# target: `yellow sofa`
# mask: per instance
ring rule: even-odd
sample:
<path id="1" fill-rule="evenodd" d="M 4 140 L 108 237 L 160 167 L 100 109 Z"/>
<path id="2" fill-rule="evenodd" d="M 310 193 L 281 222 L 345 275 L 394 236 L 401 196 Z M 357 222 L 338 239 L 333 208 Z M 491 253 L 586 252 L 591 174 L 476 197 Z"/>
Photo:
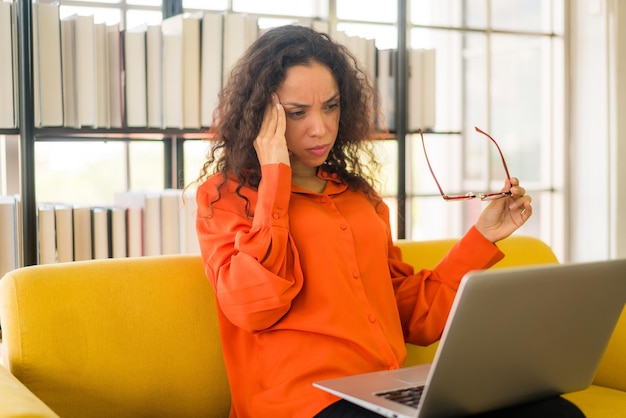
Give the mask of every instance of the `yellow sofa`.
<path id="1" fill-rule="evenodd" d="M 226 417 L 230 406 L 228 382 L 223 363 L 214 300 L 199 257 L 191 255 L 178 255 L 127 259 L 99 260 L 22 268 L 9 273 L 0 280 L 0 319 L 3 335 L 3 365 L 0 369 L 0 417 Z M 587 390 L 567 395 L 591 418 L 626 416 L 626 318 L 622 319 L 615 333 L 592 386 Z M 530 264 L 557 262 L 549 247 L 534 238 L 514 236 L 498 244 L 508 256 L 497 267 Z M 418 242 L 400 241 L 405 259 L 418 267 L 433 267 L 453 244 L 453 240 Z M 431 361 L 435 348 L 409 346 L 407 365 Z"/>

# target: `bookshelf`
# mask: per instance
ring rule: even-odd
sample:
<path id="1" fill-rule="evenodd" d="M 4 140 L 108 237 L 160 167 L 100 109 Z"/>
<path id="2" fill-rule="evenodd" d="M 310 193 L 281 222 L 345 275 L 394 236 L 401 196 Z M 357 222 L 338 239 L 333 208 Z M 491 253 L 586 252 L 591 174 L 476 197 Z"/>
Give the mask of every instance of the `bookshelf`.
<path id="1" fill-rule="evenodd" d="M 0 134 L 19 135 L 20 159 L 21 237 L 23 266 L 38 264 L 37 209 L 37 200 L 35 188 L 35 143 L 39 141 L 57 141 L 67 139 L 86 141 L 140 141 L 144 140 L 159 141 L 163 142 L 165 171 L 164 188 L 173 188 L 180 187 L 183 181 L 179 174 L 183 165 L 182 150 L 182 142 L 187 139 L 204 139 L 207 134 L 201 129 L 110 128 L 106 129 L 53 127 L 39 128 L 35 126 L 34 113 L 35 102 L 33 60 L 33 3 L 29 0 L 15 0 L 15 15 L 17 44 L 17 58 L 18 110 L 18 129 L 3 129 Z M 182 9 L 182 1 L 163 0 L 162 9 L 164 18 L 180 13 Z"/>
<path id="2" fill-rule="evenodd" d="M 182 184 L 180 173 L 184 165 L 183 146 L 185 140 L 206 138 L 206 133 L 201 129 L 112 128 L 114 129 L 36 127 L 35 118 L 35 99 L 33 51 L 33 3 L 29 0 L 15 0 L 17 47 L 17 67 L 19 128 L 15 130 L 4 130 L 0 134 L 19 134 L 20 160 L 22 261 L 25 266 L 38 264 L 37 209 L 37 200 L 35 186 L 35 142 L 40 141 L 57 141 L 64 139 L 87 141 L 97 140 L 122 141 L 159 140 L 164 145 L 165 187 L 179 188 Z M 399 168 L 397 173 L 398 187 L 398 238 L 405 238 L 406 184 L 406 165 L 404 153 L 407 130 L 406 110 L 407 106 L 407 67 L 408 63 L 407 44 L 407 0 L 398 0 L 397 24 L 398 28 L 398 46 L 395 93 L 396 125 L 394 136 L 398 143 L 398 154 Z M 162 5 L 163 19 L 182 13 L 182 0 L 163 0 Z M 332 31 L 336 26 L 336 1 L 328 0 L 329 10 L 329 24 Z"/>

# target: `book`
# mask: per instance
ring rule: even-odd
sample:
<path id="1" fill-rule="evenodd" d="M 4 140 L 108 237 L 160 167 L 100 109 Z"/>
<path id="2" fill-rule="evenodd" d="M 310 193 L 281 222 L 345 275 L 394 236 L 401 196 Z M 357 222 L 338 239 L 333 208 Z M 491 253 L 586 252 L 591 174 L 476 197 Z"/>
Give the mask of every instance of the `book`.
<path id="1" fill-rule="evenodd" d="M 162 72 L 163 82 L 163 123 L 166 128 L 183 128 L 183 93 L 182 82 L 183 72 L 182 68 L 183 52 L 176 34 L 178 19 L 167 18 L 162 22 L 163 62 Z"/>
<path id="2" fill-rule="evenodd" d="M 18 228 L 18 207 L 16 198 L 13 196 L 0 196 L 0 278 L 6 273 L 19 267 L 18 251 L 19 245 L 18 237 L 20 232 Z"/>
<path id="3" fill-rule="evenodd" d="M 124 60 L 125 94 L 126 126 L 131 127 L 147 127 L 147 121 L 146 68 L 146 25 L 124 31 Z"/>
<path id="4" fill-rule="evenodd" d="M 138 257 L 143 256 L 143 239 L 144 235 L 143 220 L 143 208 L 138 206 L 130 206 L 126 208 L 127 218 L 126 217 L 127 226 L 127 257 Z"/>
<path id="5" fill-rule="evenodd" d="M 146 193 L 145 200 L 145 204 L 143 213 L 144 237 L 144 255 L 149 256 L 162 254 L 161 208 L 161 201 L 159 193 Z"/>
<path id="6" fill-rule="evenodd" d="M 105 207 L 92 207 L 91 210 L 92 246 L 92 259 L 102 259 L 111 258 L 112 250 L 111 234 L 112 230 L 111 225 L 111 212 L 109 208 Z"/>
<path id="7" fill-rule="evenodd" d="M 182 228 L 184 224 L 184 216 L 185 212 L 182 209 L 182 190 L 176 189 L 166 189 L 161 192 L 160 198 L 161 202 L 161 232 L 162 254 L 176 254 L 181 253 L 182 237 Z"/>
<path id="8" fill-rule="evenodd" d="M 73 209 L 72 205 L 62 204 L 57 204 L 54 206 L 55 220 L 55 234 L 57 254 L 57 263 L 74 261 L 74 242 L 73 219 Z"/>
<path id="9" fill-rule="evenodd" d="M 64 121 L 63 108 L 63 93 L 61 53 L 61 39 L 59 9 L 59 3 L 44 3 L 38 2 L 33 4 L 33 69 L 35 125 L 39 127 L 52 127 L 63 126 Z"/>
<path id="10" fill-rule="evenodd" d="M 95 52 L 95 69 L 96 91 L 96 108 L 95 127 L 102 128 L 109 128 L 110 124 L 109 109 L 110 111 L 109 98 L 109 85 L 107 39 L 107 28 L 105 23 L 94 23 Z"/>
<path id="11" fill-rule="evenodd" d="M 427 129 L 434 129 L 436 121 L 436 49 L 425 49 L 422 52 L 422 117 L 423 128 Z"/>
<path id="12" fill-rule="evenodd" d="M 435 123 L 435 89 L 436 79 L 435 74 L 436 58 L 434 49 L 410 49 L 408 56 L 409 66 L 408 85 L 407 127 L 409 131 L 425 130 L 432 129 Z"/>
<path id="13" fill-rule="evenodd" d="M 78 205 L 74 205 L 73 209 L 74 243 L 74 260 L 79 261 L 92 259 L 92 238 L 91 215 L 91 208 L 88 206 Z"/>
<path id="14" fill-rule="evenodd" d="M 200 128 L 200 14 L 179 14 L 163 20 L 161 25 L 163 41 L 163 106 L 164 126 L 175 128 Z"/>
<path id="15" fill-rule="evenodd" d="M 127 257 L 127 212 L 125 208 L 114 206 L 110 207 L 111 215 L 111 258 L 122 258 Z"/>
<path id="16" fill-rule="evenodd" d="M 380 102 L 380 108 L 382 115 L 382 120 L 379 120 L 377 124 L 378 129 L 394 131 L 396 127 L 395 122 L 395 82 L 396 54 L 395 50 L 389 49 L 382 49 L 377 51 L 377 64 L 376 81 Z"/>
<path id="17" fill-rule="evenodd" d="M 75 31 L 75 23 L 73 19 L 66 18 L 61 20 L 61 52 L 63 98 L 64 120 L 64 127 L 79 128 L 78 106 L 77 89 L 75 84 L 76 72 Z"/>
<path id="18" fill-rule="evenodd" d="M 122 34 L 118 24 L 106 26 L 107 43 L 106 44 L 107 50 L 108 86 L 109 90 L 108 94 L 109 108 L 109 124 L 111 128 L 122 128 L 123 124 L 125 111 L 124 104 L 124 94 L 123 75 Z"/>
<path id="19" fill-rule="evenodd" d="M 212 114 L 218 103 L 218 95 L 222 86 L 222 71 L 223 25 L 223 14 L 205 12 L 202 16 L 201 31 L 201 126 L 208 127 L 212 125 Z"/>
<path id="20" fill-rule="evenodd" d="M 75 81 L 77 102 L 78 126 L 87 127 L 95 127 L 97 124 L 97 116 L 98 92 L 96 80 L 96 56 L 95 25 L 93 15 L 74 15 L 69 19 L 75 19 L 75 33 Z"/>
<path id="21" fill-rule="evenodd" d="M 181 240 L 182 247 L 181 248 L 181 253 L 196 254 L 200 254 L 199 242 L 197 237 L 196 226 L 197 205 L 196 198 L 196 191 L 193 189 L 184 190 L 183 201 L 184 220 L 181 229 L 181 233 L 183 237 Z"/>
<path id="22" fill-rule="evenodd" d="M 13 20 L 12 11 L 12 3 L 6 2 L 0 2 L 0 128 L 15 128 L 17 125 L 16 98 L 17 93 L 14 88 L 17 84 L 17 74 L 15 73 L 16 63 L 14 44 L 15 45 Z"/>
<path id="23" fill-rule="evenodd" d="M 183 76 L 183 128 L 197 129 L 201 127 L 200 118 L 200 93 L 201 89 L 200 78 L 200 16 L 194 13 L 193 15 L 183 16 Z"/>
<path id="24" fill-rule="evenodd" d="M 55 209 L 53 204 L 42 203 L 38 205 L 37 212 L 38 237 L 39 249 L 39 264 L 47 264 L 56 263 L 56 243 L 55 220 Z"/>
<path id="25" fill-rule="evenodd" d="M 162 34 L 160 25 L 148 25 L 146 35 L 146 59 L 147 107 L 147 127 L 160 128 L 163 126 L 163 102 L 162 91 L 163 87 L 162 72 Z"/>
<path id="26" fill-rule="evenodd" d="M 336 40 L 346 46 L 357 60 L 357 61 L 369 79 L 373 81 L 376 75 L 376 51 L 375 40 L 366 38 L 359 36 L 351 36 L 343 32 L 338 32 L 334 35 Z"/>
<path id="27" fill-rule="evenodd" d="M 223 84 L 225 84 L 229 78 L 233 66 L 246 50 L 258 36 L 258 21 L 256 17 L 241 13 L 228 13 L 224 15 L 223 46 Z"/>
<path id="28" fill-rule="evenodd" d="M 114 205 L 128 209 L 128 237 L 129 243 L 133 240 L 133 248 L 129 245 L 128 256 L 136 256 L 136 247 L 138 238 L 136 235 L 140 224 L 142 232 L 141 236 L 142 248 L 141 256 L 161 255 L 161 205 L 160 192 L 142 191 L 123 191 L 114 194 Z M 140 223 L 137 218 L 140 213 Z"/>

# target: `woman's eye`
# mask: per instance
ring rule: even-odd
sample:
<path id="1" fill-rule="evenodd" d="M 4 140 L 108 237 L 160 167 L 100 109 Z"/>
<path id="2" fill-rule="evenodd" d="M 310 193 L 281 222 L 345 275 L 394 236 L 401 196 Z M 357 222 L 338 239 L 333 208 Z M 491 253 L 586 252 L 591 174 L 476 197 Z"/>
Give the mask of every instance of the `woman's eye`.
<path id="1" fill-rule="evenodd" d="M 327 105 L 327 110 L 331 111 L 336 109 L 339 108 L 339 103 L 331 103 Z"/>
<path id="2" fill-rule="evenodd" d="M 289 111 L 289 116 L 294 117 L 299 117 L 304 115 L 304 111 L 291 111 L 290 113 Z"/>

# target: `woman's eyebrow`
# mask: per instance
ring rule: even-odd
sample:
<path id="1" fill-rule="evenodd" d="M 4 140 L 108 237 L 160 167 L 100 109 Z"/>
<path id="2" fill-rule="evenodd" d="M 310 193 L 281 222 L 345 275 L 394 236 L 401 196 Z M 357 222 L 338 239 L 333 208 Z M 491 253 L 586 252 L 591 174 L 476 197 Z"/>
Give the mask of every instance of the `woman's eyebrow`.
<path id="1" fill-rule="evenodd" d="M 311 106 L 307 104 L 296 103 L 298 102 L 291 102 L 287 101 L 285 102 L 281 102 L 281 103 L 284 107 L 285 105 L 290 106 L 297 107 L 301 107 L 306 108 Z M 339 93 L 337 93 L 328 99 L 324 101 L 324 104 L 327 104 L 339 98 Z"/>

